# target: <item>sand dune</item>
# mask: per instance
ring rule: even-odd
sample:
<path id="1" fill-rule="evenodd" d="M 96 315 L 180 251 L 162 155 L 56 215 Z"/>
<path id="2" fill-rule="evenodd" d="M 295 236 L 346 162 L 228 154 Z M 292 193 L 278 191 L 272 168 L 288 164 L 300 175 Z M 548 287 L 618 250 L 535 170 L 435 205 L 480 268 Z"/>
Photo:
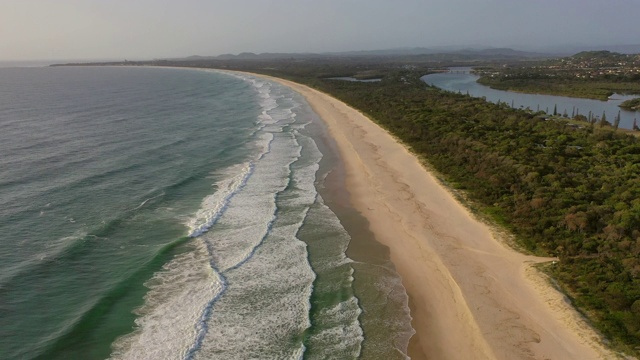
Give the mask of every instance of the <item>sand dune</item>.
<path id="1" fill-rule="evenodd" d="M 411 358 L 446 359 L 609 359 L 617 357 L 602 346 L 597 335 L 565 300 L 562 294 L 553 289 L 532 264 L 551 259 L 528 256 L 512 250 L 502 242 L 490 227 L 474 218 L 422 165 L 417 158 L 385 131 L 359 112 L 332 97 L 302 85 L 281 79 L 269 78 L 292 88 L 304 96 L 317 114 L 322 118 L 336 142 L 345 165 L 346 183 L 353 205 L 369 222 L 376 239 L 390 248 L 392 259 L 411 298 L 413 325 L 417 332 L 410 346 Z"/>

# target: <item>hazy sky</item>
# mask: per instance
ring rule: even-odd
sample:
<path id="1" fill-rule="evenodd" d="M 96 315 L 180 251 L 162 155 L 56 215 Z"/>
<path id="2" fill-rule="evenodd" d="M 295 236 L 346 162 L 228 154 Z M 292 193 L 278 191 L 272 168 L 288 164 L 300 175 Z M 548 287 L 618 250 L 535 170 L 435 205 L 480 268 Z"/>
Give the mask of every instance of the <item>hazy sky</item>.
<path id="1" fill-rule="evenodd" d="M 73 59 L 142 59 L 247 52 L 315 52 L 382 49 L 404 47 L 451 45 L 478 45 L 524 49 L 554 45 L 619 45 L 640 43 L 640 0 L 308 0 L 35 0 L 0 0 L 0 60 Z"/>

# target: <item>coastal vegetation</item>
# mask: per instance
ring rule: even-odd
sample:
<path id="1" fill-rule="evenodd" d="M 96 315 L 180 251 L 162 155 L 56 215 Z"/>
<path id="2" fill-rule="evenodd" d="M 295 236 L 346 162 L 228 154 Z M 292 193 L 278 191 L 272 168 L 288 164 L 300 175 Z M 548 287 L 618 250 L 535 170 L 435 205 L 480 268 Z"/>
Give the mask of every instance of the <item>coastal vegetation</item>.
<path id="1" fill-rule="evenodd" d="M 581 52 L 573 56 L 559 59 L 508 65 L 500 64 L 475 69 L 477 73 L 481 76 L 478 82 L 496 89 L 528 93 L 534 93 L 605 100 L 614 93 L 625 94 L 640 94 L 640 55 L 621 54 L 604 51 Z"/>

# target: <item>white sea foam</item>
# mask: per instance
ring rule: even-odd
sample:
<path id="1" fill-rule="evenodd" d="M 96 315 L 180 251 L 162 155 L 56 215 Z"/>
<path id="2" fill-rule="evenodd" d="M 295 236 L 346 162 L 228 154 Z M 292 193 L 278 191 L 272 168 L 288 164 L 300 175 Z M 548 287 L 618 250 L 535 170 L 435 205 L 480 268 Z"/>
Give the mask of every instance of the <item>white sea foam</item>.
<path id="1" fill-rule="evenodd" d="M 261 243 L 268 232 L 276 215 L 276 194 L 284 190 L 289 182 L 290 171 L 289 167 L 299 156 L 299 146 L 291 134 L 277 134 L 271 145 L 270 151 L 256 163 L 252 175 L 247 181 L 243 191 L 236 194 L 228 206 L 224 214 L 219 220 L 215 233 L 205 235 L 204 238 L 208 241 L 215 264 L 222 272 L 237 266 L 250 257 L 256 247 Z"/>
<path id="2" fill-rule="evenodd" d="M 240 190 L 252 173 L 253 167 L 251 163 L 247 163 L 242 165 L 237 173 L 232 176 L 219 181 L 216 185 L 217 191 L 213 194 L 205 198 L 202 202 L 201 208 L 189 222 L 189 237 L 196 237 L 207 231 L 217 220 L 227 205 L 232 196 Z M 268 151 L 268 143 L 264 151 Z"/>
<path id="3" fill-rule="evenodd" d="M 245 75 L 233 75 L 250 83 L 256 91 L 261 110 L 257 118 L 253 146 L 256 152 L 246 162 L 217 175 L 223 178 L 215 183 L 216 191 L 202 201 L 201 208 L 189 222 L 189 235 L 194 238 L 195 250 L 176 257 L 147 284 L 150 288 L 136 323 L 138 327 L 133 333 L 119 339 L 114 345 L 113 358 L 128 358 L 136 354 L 150 358 L 225 359 L 256 358 L 301 359 L 305 356 L 305 332 L 310 326 L 310 302 L 315 276 L 308 259 L 307 245 L 297 237 L 313 207 L 320 207 L 321 222 L 337 237 L 319 263 L 322 269 L 343 268 L 348 271 L 338 283 L 339 287 L 350 287 L 353 281 L 351 261 L 345 254 L 348 243 L 348 236 L 335 216 L 322 202 L 314 184 L 322 155 L 311 138 L 300 133 L 309 122 L 297 117 L 300 105 L 291 91 L 279 85 Z M 358 357 L 363 339 L 359 319 L 360 311 L 357 298 L 352 296 L 337 304 L 320 310 L 318 320 L 323 328 L 306 341 L 328 347 L 322 354 Z"/>
<path id="4" fill-rule="evenodd" d="M 135 331 L 118 339 L 112 346 L 111 359 L 171 359 L 184 358 L 198 332 L 196 325 L 200 321 L 203 310 L 212 299 L 222 292 L 224 286 L 222 278 L 211 268 L 205 242 L 195 238 L 193 244 L 195 250 L 178 255 L 168 263 L 145 284 L 149 289 L 143 306 L 136 310 L 137 317 Z"/>
<path id="5" fill-rule="evenodd" d="M 165 193 L 164 192 L 160 193 L 160 194 L 150 198 L 145 199 L 142 203 L 132 210 L 137 210 L 141 208 L 147 204 L 148 202 L 152 200 L 160 197 L 165 195 Z"/>
<path id="6" fill-rule="evenodd" d="M 322 196 L 318 196 L 313 209 L 313 217 L 312 224 L 317 238 L 314 242 L 323 249 L 322 254 L 315 259 L 314 266 L 315 271 L 331 279 L 317 284 L 315 291 L 321 294 L 341 294 L 347 298 L 336 304 L 327 306 L 323 302 L 319 304 L 314 316 L 314 330 L 309 335 L 307 342 L 308 347 L 313 350 L 304 357 L 310 359 L 359 358 L 364 339 L 362 326 L 359 319 L 362 312 L 359 301 L 353 292 L 354 270 L 352 266 L 353 261 L 346 256 L 345 252 L 350 240 L 349 234 L 345 231 L 337 217 L 323 202 Z"/>
<path id="7" fill-rule="evenodd" d="M 270 230 L 248 260 L 237 266 L 229 269 L 225 273 L 229 286 L 215 306 L 208 324 L 209 330 L 196 357 L 206 359 L 256 358 L 300 359 L 304 351 L 302 337 L 305 330 L 310 326 L 309 315 L 312 284 L 315 277 L 307 260 L 306 244 L 295 237 L 307 216 L 308 210 L 315 200 L 315 190 L 312 176 L 309 180 L 308 173 L 315 173 L 317 162 L 301 167 L 295 165 L 300 161 L 298 152 L 295 163 L 288 164 L 294 171 L 291 177 L 293 181 L 305 179 L 305 183 L 300 182 L 298 186 L 281 187 L 277 201 L 279 212 L 273 222 Z M 288 158 L 282 151 L 293 146 L 282 136 L 282 143 L 275 142 L 274 149 L 268 156 L 286 163 Z M 216 231 L 207 235 L 212 242 L 229 240 L 228 233 Z M 225 217 L 232 215 L 231 208 L 244 193 L 249 192 L 251 187 L 248 183 L 246 189 L 234 199 Z M 246 203 L 240 208 L 245 212 L 253 212 L 252 204 Z M 260 178 L 256 169 L 255 178 Z M 286 174 L 287 185 L 291 185 Z"/>
<path id="8" fill-rule="evenodd" d="M 299 352 L 302 345 L 302 334 L 310 325 L 308 317 L 312 282 L 315 277 L 306 260 L 306 248 L 303 242 L 297 241 L 294 236 L 301 223 L 274 227 L 273 231 L 261 246 L 257 250 L 253 257 L 242 266 L 228 271 L 226 275 L 229 285 L 223 296 L 215 305 L 211 318 L 208 322 L 209 330 L 196 357 L 205 359 L 266 358 L 290 359 L 299 358 Z"/>
<path id="9" fill-rule="evenodd" d="M 362 329 L 358 318 L 361 313 L 357 298 L 352 297 L 331 307 L 321 310 L 316 316 L 316 327 L 323 329 L 314 335 L 309 339 L 309 343 L 316 351 L 306 357 L 312 359 L 358 358 L 364 338 Z"/>
<path id="10" fill-rule="evenodd" d="M 409 299 L 400 277 L 393 269 L 387 269 L 387 276 L 381 276 L 379 281 L 376 285 L 381 293 L 386 293 L 388 303 L 398 304 L 398 308 L 394 310 L 399 314 L 390 318 L 391 322 L 383 325 L 395 329 L 393 343 L 396 349 L 406 355 L 410 339 L 415 333 L 411 323 L 411 319 L 409 304 Z M 410 357 L 406 356 L 407 360 Z"/>
<path id="11" fill-rule="evenodd" d="M 318 236 L 327 238 L 326 242 L 331 239 L 331 246 L 327 246 L 326 250 L 323 254 L 322 258 L 315 265 L 318 272 L 322 272 L 344 266 L 353 262 L 350 258 L 345 255 L 350 241 L 350 237 L 335 214 L 330 210 L 328 206 L 324 204 L 324 199 L 320 196 L 318 196 L 315 212 L 318 213 L 313 217 L 314 226 L 324 231 Z M 333 285 L 340 286 L 338 283 Z"/>
<path id="12" fill-rule="evenodd" d="M 305 350 L 302 340 L 304 331 L 310 326 L 309 315 L 312 284 L 315 277 L 307 260 L 306 245 L 296 237 L 316 196 L 314 181 L 321 153 L 314 157 L 302 157 L 301 135 L 290 130 L 283 132 L 284 128 L 294 123 L 295 117 L 291 109 L 296 105 L 291 97 L 283 96 L 269 84 L 257 82 L 257 86 L 262 94 L 276 97 L 279 107 L 270 109 L 273 104 L 265 98 L 262 104 L 267 107 L 264 113 L 272 122 L 261 130 L 274 135 L 269 152 L 264 154 L 255 164 L 254 172 L 240 193 L 234 197 L 213 231 L 202 236 L 208 241 L 214 261 L 224 274 L 229 286 L 214 306 L 208 323 L 208 331 L 195 357 L 208 359 L 259 358 L 301 359 Z M 304 139 L 305 144 L 312 140 Z"/>

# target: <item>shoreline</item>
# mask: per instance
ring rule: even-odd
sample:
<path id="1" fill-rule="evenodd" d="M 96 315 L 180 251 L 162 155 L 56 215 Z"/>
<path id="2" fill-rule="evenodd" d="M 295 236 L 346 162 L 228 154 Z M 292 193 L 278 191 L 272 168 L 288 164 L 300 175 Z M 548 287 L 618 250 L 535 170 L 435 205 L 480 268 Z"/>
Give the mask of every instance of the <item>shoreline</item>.
<path id="1" fill-rule="evenodd" d="M 351 239 L 346 250 L 346 256 L 354 262 L 353 288 L 358 300 L 377 319 L 373 320 L 370 315 L 359 320 L 367 343 L 362 348 L 360 357 L 366 359 L 372 358 L 405 359 L 409 356 L 413 359 L 421 360 L 426 358 L 419 348 L 412 347 L 412 342 L 416 340 L 410 309 L 412 305 L 390 256 L 390 249 L 378 241 L 371 231 L 369 221 L 352 205 L 350 193 L 345 185 L 346 176 L 344 164 L 339 154 L 339 150 L 324 121 L 316 115 L 317 129 L 315 141 L 324 155 L 326 176 L 320 179 L 318 191 L 325 203 L 338 218 Z M 387 300 L 384 304 L 369 295 L 376 281 L 384 281 Z M 382 319 L 390 315 L 395 319 L 401 319 L 402 325 L 385 323 Z M 387 273 L 386 276 L 371 270 L 375 268 Z M 389 349 L 384 355 L 374 349 Z M 385 327 L 388 331 L 380 330 Z"/>
<path id="2" fill-rule="evenodd" d="M 383 129 L 359 112 L 340 101 L 316 90 L 287 80 L 251 73 L 289 87 L 302 95 L 326 126 L 338 149 L 344 168 L 346 186 L 352 205 L 369 223 L 376 240 L 390 249 L 391 259 L 401 277 L 410 299 L 412 324 L 416 332 L 409 345 L 409 355 L 416 359 L 526 359 L 530 358 L 573 359 L 610 359 L 618 356 L 601 345 L 599 336 L 582 317 L 532 264 L 554 260 L 519 253 L 500 241 L 492 229 L 474 217 L 420 162 L 414 155 Z"/>

